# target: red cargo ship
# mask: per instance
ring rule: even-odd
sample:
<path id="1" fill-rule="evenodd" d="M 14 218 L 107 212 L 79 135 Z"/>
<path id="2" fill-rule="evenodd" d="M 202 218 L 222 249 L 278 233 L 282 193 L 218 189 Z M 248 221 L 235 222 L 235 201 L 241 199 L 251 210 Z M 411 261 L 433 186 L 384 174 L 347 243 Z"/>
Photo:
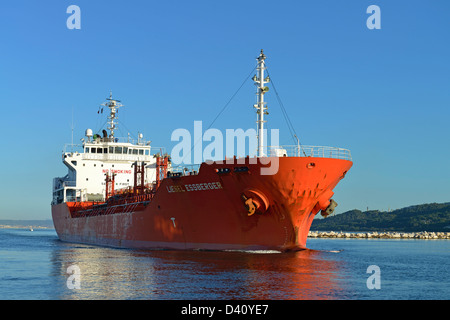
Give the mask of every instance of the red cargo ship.
<path id="1" fill-rule="evenodd" d="M 150 145 L 140 134 L 137 141 L 121 141 L 113 135 L 117 127 L 117 110 L 123 105 L 111 96 L 104 105 L 110 109 L 108 132 L 104 129 L 102 135 L 93 134 L 91 129 L 86 130 L 87 141 L 83 140 L 80 152 L 63 152 L 63 163 L 69 168 L 67 176 L 53 179 L 52 217 L 58 237 L 64 241 L 128 248 L 208 250 L 297 250 L 306 248 L 307 236 L 313 219 L 320 211 L 324 217 L 332 213 L 337 204 L 332 199 L 333 189 L 352 166 L 351 156 L 348 150 L 340 148 L 296 145 L 291 147 L 265 147 L 263 139 L 264 119 L 267 108 L 263 95 L 269 90 L 264 84 L 271 80 L 264 76 L 266 58 L 261 49 L 257 62 L 257 73 L 253 78 L 257 88 L 257 137 L 258 147 L 256 156 L 203 163 L 195 170 L 184 168 L 179 171 L 171 165 L 169 156 L 161 154 L 152 155 Z"/>

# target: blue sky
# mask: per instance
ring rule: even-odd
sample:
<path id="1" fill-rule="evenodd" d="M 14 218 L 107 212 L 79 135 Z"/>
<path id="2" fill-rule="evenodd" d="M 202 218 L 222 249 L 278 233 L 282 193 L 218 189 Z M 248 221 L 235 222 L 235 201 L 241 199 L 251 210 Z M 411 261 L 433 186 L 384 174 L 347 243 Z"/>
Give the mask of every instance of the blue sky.
<path id="1" fill-rule="evenodd" d="M 355 165 L 336 189 L 337 213 L 352 209 L 394 209 L 421 203 L 450 201 L 450 40 L 450 2 L 443 0 L 424 1 L 341 0 L 291 1 L 122 1 L 40 1 L 8 0 L 0 3 L 0 71 L 2 151 L 1 155 L 0 219 L 50 219 L 52 177 L 65 175 L 66 169 L 60 160 L 63 146 L 71 141 L 72 113 L 74 126 L 74 141 L 78 143 L 86 128 L 95 129 L 105 121 L 97 115 L 98 108 L 111 91 L 126 106 L 120 112 L 120 121 L 136 135 L 139 130 L 156 146 L 164 146 L 170 150 L 174 143 L 170 141 L 171 132 L 178 128 L 193 129 L 194 120 L 202 120 L 205 127 L 211 122 L 254 67 L 260 49 L 264 49 L 270 74 L 302 144 L 336 146 L 350 149 Z M 255 128 L 254 86 L 249 79 L 214 125 L 217 129 L 236 128 Z M 280 128 L 280 143 L 294 144 L 273 91 L 266 95 L 269 108 L 269 128 Z M 73 3 L 81 8 L 81 30 L 68 30 L 66 8 Z M 381 30 L 369 30 L 366 25 L 368 5 L 377 4 L 381 10 Z"/>

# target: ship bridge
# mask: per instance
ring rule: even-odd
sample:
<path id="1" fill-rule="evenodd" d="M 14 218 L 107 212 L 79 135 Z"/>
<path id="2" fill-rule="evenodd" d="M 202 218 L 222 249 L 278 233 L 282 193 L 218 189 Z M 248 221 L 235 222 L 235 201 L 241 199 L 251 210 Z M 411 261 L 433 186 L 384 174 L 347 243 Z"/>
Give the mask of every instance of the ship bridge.
<path id="1" fill-rule="evenodd" d="M 69 172 L 63 177 L 53 178 L 53 204 L 70 201 L 106 201 L 106 177 L 114 177 L 114 189 L 125 189 L 134 186 L 135 180 L 134 166 L 144 164 L 144 184 L 149 185 L 156 181 L 156 159 L 152 153 L 151 141 L 144 140 L 143 134 L 139 132 L 137 140 L 133 139 L 129 136 L 125 138 L 114 137 L 114 130 L 117 129 L 116 116 L 117 108 L 122 107 L 119 101 L 114 99 L 110 96 L 105 106 L 109 107 L 111 111 L 108 117 L 109 121 L 109 135 L 105 129 L 101 134 L 93 134 L 92 129 L 87 129 L 81 145 L 67 144 L 63 149 L 62 160 Z M 159 152 L 164 152 L 164 148 L 153 148 Z"/>
<path id="2" fill-rule="evenodd" d="M 101 141 L 87 142 L 83 144 L 83 160 L 121 161 L 151 161 L 152 156 L 150 142 L 139 142 L 136 144 L 132 142 L 105 142 L 98 139 Z"/>

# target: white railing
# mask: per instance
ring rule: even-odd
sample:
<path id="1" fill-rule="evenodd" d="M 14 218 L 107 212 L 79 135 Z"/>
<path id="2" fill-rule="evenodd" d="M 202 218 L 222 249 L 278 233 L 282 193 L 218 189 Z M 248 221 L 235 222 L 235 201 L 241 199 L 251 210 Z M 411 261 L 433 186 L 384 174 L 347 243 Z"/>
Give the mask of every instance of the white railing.
<path id="1" fill-rule="evenodd" d="M 152 155 L 148 155 L 120 154 L 101 154 L 87 153 L 83 153 L 82 155 L 82 159 L 85 160 L 92 160 L 113 161 L 150 161 L 153 157 Z"/>
<path id="2" fill-rule="evenodd" d="M 268 156 L 276 156 L 281 157 L 285 156 L 292 157 L 312 157 L 331 158 L 347 160 L 352 160 L 351 154 L 350 150 L 336 147 L 320 146 L 289 145 L 291 146 L 270 146 L 266 147 L 268 152 L 267 153 Z"/>
<path id="3" fill-rule="evenodd" d="M 65 177 L 61 178 L 58 177 L 53 179 L 53 190 L 64 189 L 62 188 L 69 187 L 75 187 L 76 185 L 76 181 L 64 180 Z"/>
<path id="4" fill-rule="evenodd" d="M 180 173 L 183 175 L 194 175 L 198 174 L 200 166 L 202 165 L 198 164 L 192 164 L 190 165 L 180 165 L 168 168 L 168 172 L 169 171 L 172 173 Z"/>
<path id="5" fill-rule="evenodd" d="M 100 135 L 97 134 L 97 139 L 92 139 L 91 143 L 96 143 L 94 142 L 100 143 L 100 144 L 104 142 L 125 143 L 129 143 L 136 146 L 149 146 L 151 142 L 151 141 L 144 140 L 143 138 L 139 138 L 135 139 L 131 136 L 125 137 L 112 137 L 114 138 L 109 137 L 105 138 Z"/>
<path id="6" fill-rule="evenodd" d="M 83 145 L 77 144 L 65 144 L 63 150 L 63 154 L 68 153 L 76 153 L 74 152 L 82 153 L 84 152 Z"/>
<path id="7" fill-rule="evenodd" d="M 66 187 L 75 187 L 76 185 L 76 181 L 63 181 L 63 185 L 61 186 Z"/>

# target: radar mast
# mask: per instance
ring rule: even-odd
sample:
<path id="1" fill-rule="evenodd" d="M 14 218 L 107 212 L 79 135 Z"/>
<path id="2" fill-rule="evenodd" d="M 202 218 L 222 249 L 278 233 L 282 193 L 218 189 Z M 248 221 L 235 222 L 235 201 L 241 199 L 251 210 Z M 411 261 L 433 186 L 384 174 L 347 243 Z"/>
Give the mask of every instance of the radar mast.
<path id="1" fill-rule="evenodd" d="M 254 106 L 257 110 L 257 138 L 258 144 L 257 157 L 264 157 L 264 123 L 266 122 L 264 119 L 264 115 L 268 115 L 267 109 L 266 102 L 264 102 L 264 94 L 270 89 L 266 86 L 263 85 L 270 81 L 269 77 L 264 78 L 265 62 L 266 57 L 264 54 L 262 48 L 260 54 L 257 60 L 257 67 L 258 75 L 254 75 L 252 79 L 257 87 L 257 102 Z"/>
<path id="2" fill-rule="evenodd" d="M 117 129 L 117 124 L 116 120 L 118 119 L 117 115 L 118 108 L 123 107 L 123 106 L 120 102 L 120 100 L 113 99 L 112 96 L 112 92 L 110 92 L 110 97 L 106 99 L 108 100 L 108 101 L 100 105 L 108 107 L 110 109 L 110 113 L 108 116 L 108 128 L 110 132 L 110 138 L 114 138 L 114 130 Z"/>

